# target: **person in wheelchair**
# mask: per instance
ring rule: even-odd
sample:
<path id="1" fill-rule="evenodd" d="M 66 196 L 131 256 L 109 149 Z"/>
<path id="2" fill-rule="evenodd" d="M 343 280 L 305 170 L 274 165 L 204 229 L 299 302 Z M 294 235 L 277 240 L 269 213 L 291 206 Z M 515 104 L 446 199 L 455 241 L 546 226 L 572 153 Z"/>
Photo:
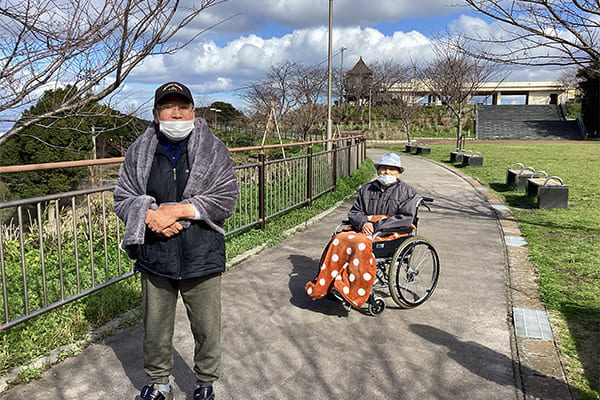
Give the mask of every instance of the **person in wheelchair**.
<path id="1" fill-rule="evenodd" d="M 314 279 L 306 284 L 305 291 L 313 299 L 321 298 L 332 292 L 353 307 L 360 308 L 369 297 L 377 271 L 376 263 L 372 251 L 372 241 L 394 239 L 410 229 L 416 212 L 418 198 L 415 188 L 399 179 L 405 170 L 398 155 L 394 153 L 385 153 L 376 165 L 378 178 L 362 186 L 355 201 L 348 214 L 350 226 L 347 230 L 334 235 L 326 247 L 321 257 L 319 273 Z"/>

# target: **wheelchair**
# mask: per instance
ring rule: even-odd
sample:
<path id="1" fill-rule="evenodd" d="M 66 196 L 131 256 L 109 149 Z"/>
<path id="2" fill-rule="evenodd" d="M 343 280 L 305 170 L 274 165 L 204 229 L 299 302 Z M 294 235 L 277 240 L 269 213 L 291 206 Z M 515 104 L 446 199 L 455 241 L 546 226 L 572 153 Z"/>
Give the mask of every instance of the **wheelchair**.
<path id="1" fill-rule="evenodd" d="M 434 247 L 428 239 L 417 235 L 418 217 L 419 209 L 421 205 L 431 211 L 427 203 L 433 202 L 433 198 L 421 197 L 417 201 L 415 214 L 412 225 L 403 230 L 385 231 L 376 232 L 372 239 L 372 250 L 376 263 L 376 274 L 370 295 L 367 301 L 369 314 L 376 316 L 381 314 L 386 306 L 384 298 L 374 292 L 387 287 L 392 298 L 397 305 L 404 309 L 409 309 L 419 306 L 429 299 L 437 285 L 440 267 L 438 255 Z M 344 220 L 336 227 L 333 236 L 350 227 L 350 221 Z M 333 291 L 334 296 L 341 301 L 348 310 L 352 308 L 345 299 Z M 397 233 L 400 237 L 389 240 L 376 240 L 393 233 Z"/>

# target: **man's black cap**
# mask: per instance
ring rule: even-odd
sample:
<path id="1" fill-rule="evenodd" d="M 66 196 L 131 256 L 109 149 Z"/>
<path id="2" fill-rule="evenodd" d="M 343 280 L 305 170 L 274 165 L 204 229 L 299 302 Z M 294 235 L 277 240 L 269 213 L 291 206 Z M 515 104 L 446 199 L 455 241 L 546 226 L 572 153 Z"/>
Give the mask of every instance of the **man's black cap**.
<path id="1" fill-rule="evenodd" d="M 161 101 L 164 97 L 171 95 L 177 95 L 181 96 L 187 100 L 192 104 L 194 103 L 190 90 L 184 85 L 180 83 L 176 82 L 168 82 L 159 87 L 156 91 L 155 94 L 154 106 L 156 107 Z"/>

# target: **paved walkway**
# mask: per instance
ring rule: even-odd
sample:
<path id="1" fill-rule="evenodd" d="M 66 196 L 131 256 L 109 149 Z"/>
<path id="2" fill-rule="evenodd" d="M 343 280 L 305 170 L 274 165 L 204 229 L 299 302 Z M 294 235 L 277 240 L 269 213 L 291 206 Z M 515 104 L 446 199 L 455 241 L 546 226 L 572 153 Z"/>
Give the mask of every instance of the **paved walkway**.
<path id="1" fill-rule="evenodd" d="M 530 361 L 540 354 L 526 353 L 524 343 L 514 332 L 512 321 L 512 291 L 517 285 L 511 279 L 512 250 L 506 246 L 506 231 L 498 219 L 498 208 L 491 208 L 485 195 L 458 172 L 420 158 L 401 155 L 407 171 L 403 177 L 422 194 L 435 198 L 431 212 L 422 211 L 419 233 L 432 241 L 440 255 L 441 275 L 436 293 L 423 305 L 411 310 L 401 310 L 387 297 L 388 308 L 378 317 L 369 316 L 364 310 L 347 312 L 339 303 L 327 300 L 311 301 L 303 291 L 305 283 L 314 277 L 320 254 L 337 222 L 344 218 L 351 203 L 345 204 L 303 230 L 235 266 L 223 277 L 223 375 L 215 386 L 218 399 L 307 399 L 522 399 L 524 386 L 528 398 L 569 399 L 569 392 L 561 381 L 561 371 L 550 373 L 532 367 Z M 109 399 L 136 399 L 140 389 L 146 382 L 142 366 L 141 328 L 140 324 L 120 331 L 44 372 L 40 380 L 13 388 L 1 394 L 0 399 L 54 400 Z M 179 306 L 175 340 L 175 362 L 173 383 L 177 400 L 190 399 L 195 379 L 191 371 L 193 345 L 184 308 Z M 377 161 L 382 151 L 368 150 L 368 156 Z"/>

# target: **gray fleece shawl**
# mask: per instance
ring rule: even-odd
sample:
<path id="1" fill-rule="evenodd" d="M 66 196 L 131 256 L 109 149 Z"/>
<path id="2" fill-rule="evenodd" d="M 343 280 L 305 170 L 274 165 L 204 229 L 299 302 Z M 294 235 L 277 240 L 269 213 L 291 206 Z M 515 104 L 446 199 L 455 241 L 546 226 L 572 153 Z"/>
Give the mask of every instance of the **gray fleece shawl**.
<path id="1" fill-rule="evenodd" d="M 224 220 L 235 212 L 238 190 L 236 178 L 229 152 L 226 146 L 211 133 L 205 119 L 197 118 L 187 144 L 188 161 L 191 168 L 187 183 L 184 189 L 182 203 L 192 203 L 199 213 L 200 219 L 204 221 L 214 230 L 223 233 Z M 147 183 L 152 165 L 156 148 L 159 142 L 157 125 L 153 122 L 143 134 L 129 147 L 120 171 L 120 176 L 114 191 L 114 206 L 116 214 L 125 224 L 122 245 L 124 249 L 132 245 L 144 244 L 146 226 L 145 221 L 147 211 L 158 207 L 154 198 L 146 194 Z M 185 228 L 190 226 L 190 221 L 180 221 Z"/>

